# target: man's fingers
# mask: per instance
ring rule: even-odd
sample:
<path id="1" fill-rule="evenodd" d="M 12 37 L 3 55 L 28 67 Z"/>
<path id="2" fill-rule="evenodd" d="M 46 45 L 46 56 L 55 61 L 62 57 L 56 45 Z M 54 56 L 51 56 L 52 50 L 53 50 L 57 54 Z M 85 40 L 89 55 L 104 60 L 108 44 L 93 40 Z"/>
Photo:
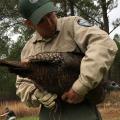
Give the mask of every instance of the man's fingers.
<path id="1" fill-rule="evenodd" d="M 35 96 L 37 99 L 37 101 L 38 99 L 40 103 L 43 104 L 44 107 L 50 108 L 50 109 L 55 107 L 56 101 L 55 103 L 55 99 L 57 99 L 57 94 L 53 94 L 49 93 L 46 91 L 42 91 L 42 88 L 41 91 L 37 90 L 35 92 Z"/>
<path id="2" fill-rule="evenodd" d="M 72 104 L 76 104 L 82 102 L 84 100 L 84 96 L 80 96 L 75 92 L 71 89 L 69 91 L 64 93 L 62 96 L 62 100 L 67 102 L 71 104 L 72 102 Z"/>
<path id="3" fill-rule="evenodd" d="M 48 104 L 44 104 L 45 107 L 50 108 L 54 108 L 56 103 L 55 102 L 54 100 L 52 103 L 51 101 L 51 103 L 47 105 Z"/>
<path id="4" fill-rule="evenodd" d="M 54 108 L 56 103 L 55 102 L 56 97 L 57 99 L 57 95 L 56 94 L 50 95 L 52 94 L 47 94 L 41 99 L 39 99 L 43 105 L 47 108 L 51 108 L 50 109 Z"/>
<path id="5" fill-rule="evenodd" d="M 41 98 L 39 100 L 43 103 L 49 100 L 51 96 L 51 94 L 47 93 L 49 94 L 47 94 Z"/>
<path id="6" fill-rule="evenodd" d="M 51 96 L 47 96 L 42 99 L 42 103 L 48 105 L 54 101 L 57 97 L 57 95 L 55 94 Z M 47 97 L 48 97 L 48 98 L 47 99 Z"/>
<path id="7" fill-rule="evenodd" d="M 62 100 L 66 101 L 68 98 L 67 93 L 64 93 L 61 98 L 62 98 Z"/>

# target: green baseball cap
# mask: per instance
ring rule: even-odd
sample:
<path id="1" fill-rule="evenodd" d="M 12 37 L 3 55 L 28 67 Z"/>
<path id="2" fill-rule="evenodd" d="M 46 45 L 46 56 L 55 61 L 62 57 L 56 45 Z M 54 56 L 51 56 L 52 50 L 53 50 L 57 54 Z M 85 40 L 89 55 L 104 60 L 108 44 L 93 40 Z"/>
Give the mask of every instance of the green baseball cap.
<path id="1" fill-rule="evenodd" d="M 54 6 L 53 2 L 52 2 L 49 0 L 19 0 L 19 10 L 22 15 L 25 19 L 31 20 L 33 23 L 34 24 L 38 24 L 42 17 L 43 17 L 50 12 L 57 11 L 56 7 Z"/>

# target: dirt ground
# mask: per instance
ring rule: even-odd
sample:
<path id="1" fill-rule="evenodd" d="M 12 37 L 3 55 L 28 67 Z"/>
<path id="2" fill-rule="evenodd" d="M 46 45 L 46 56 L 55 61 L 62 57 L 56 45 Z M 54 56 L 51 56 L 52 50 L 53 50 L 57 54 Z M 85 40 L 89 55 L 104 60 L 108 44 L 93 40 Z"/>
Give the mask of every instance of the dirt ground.
<path id="1" fill-rule="evenodd" d="M 104 108 L 106 109 L 102 108 L 99 108 L 99 110 L 101 113 L 103 120 L 120 120 L 120 108 Z"/>
<path id="2" fill-rule="evenodd" d="M 102 116 L 103 120 L 120 120 L 120 91 L 116 92 L 111 92 L 109 95 L 108 93 L 104 102 L 98 105 L 98 108 Z M 9 106 L 9 108 L 11 108 L 17 115 L 17 116 L 21 117 L 26 116 L 30 116 L 32 115 L 37 116 L 39 111 L 39 107 L 38 109 L 32 108 L 31 109 L 26 107 L 25 104 L 22 103 L 18 101 L 14 101 L 16 102 L 10 102 L 0 103 L 0 115 L 4 110 L 5 106 Z M 1 120 L 1 117 L 0 119 Z"/>
<path id="3" fill-rule="evenodd" d="M 103 120 L 120 120 L 120 91 L 116 92 L 112 92 L 106 96 L 106 98 L 104 102 L 105 103 L 103 103 L 99 105 L 98 106 L 99 110 L 101 113 Z"/>

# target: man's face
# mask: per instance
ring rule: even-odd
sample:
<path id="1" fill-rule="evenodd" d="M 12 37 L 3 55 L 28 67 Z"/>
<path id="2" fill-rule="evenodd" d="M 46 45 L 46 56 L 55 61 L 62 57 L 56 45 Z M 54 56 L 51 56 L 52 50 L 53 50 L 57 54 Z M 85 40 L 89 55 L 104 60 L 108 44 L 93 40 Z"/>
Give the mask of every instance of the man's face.
<path id="1" fill-rule="evenodd" d="M 31 24 L 33 23 L 29 24 L 30 20 L 29 22 L 27 19 L 28 23 L 26 21 L 27 25 L 27 26 L 31 27 L 36 30 L 37 30 L 38 33 L 44 38 L 48 38 L 52 36 L 53 36 L 56 31 L 57 21 L 57 17 L 55 13 L 56 12 L 53 12 L 49 13 L 43 17 L 37 25 L 35 25 Z"/>

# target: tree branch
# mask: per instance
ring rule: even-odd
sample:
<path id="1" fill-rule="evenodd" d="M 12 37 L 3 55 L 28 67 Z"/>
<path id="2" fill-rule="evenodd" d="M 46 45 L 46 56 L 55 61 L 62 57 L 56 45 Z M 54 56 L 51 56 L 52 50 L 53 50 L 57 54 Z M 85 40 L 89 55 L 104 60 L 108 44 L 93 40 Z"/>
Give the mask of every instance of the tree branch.
<path id="1" fill-rule="evenodd" d="M 118 29 L 116 28 L 120 26 L 120 22 L 118 25 L 119 26 L 114 27 L 109 33 L 110 34 L 116 29 Z"/>
<path id="2" fill-rule="evenodd" d="M 72 2 L 70 3 L 73 3 L 75 6 L 77 8 L 84 14 L 89 18 L 90 18 L 96 22 L 97 23 L 101 25 L 103 23 L 96 20 L 96 19 L 90 16 L 83 10 L 78 6 L 71 0 L 68 0 Z"/>

